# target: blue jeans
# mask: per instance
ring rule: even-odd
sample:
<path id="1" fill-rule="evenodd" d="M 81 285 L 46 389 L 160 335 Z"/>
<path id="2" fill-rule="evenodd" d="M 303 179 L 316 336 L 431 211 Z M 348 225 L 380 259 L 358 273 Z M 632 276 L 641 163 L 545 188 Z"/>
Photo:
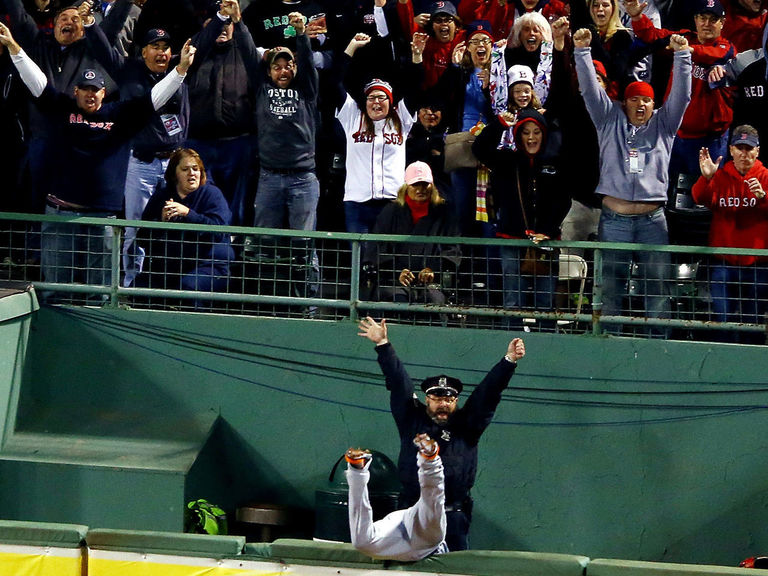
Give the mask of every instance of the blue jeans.
<path id="1" fill-rule="evenodd" d="M 315 230 L 316 226 L 317 206 L 319 198 L 319 183 L 314 172 L 310 171 L 299 172 L 290 174 L 281 174 L 262 168 L 260 172 L 258 188 L 254 204 L 255 215 L 254 220 L 254 226 L 283 229 L 287 228 L 295 230 Z"/>
<path id="2" fill-rule="evenodd" d="M 627 293 L 626 286 L 629 276 L 632 260 L 638 265 L 645 285 L 644 296 L 646 315 L 651 318 L 670 318 L 670 297 L 669 274 L 671 266 L 669 253 L 639 251 L 635 252 L 620 250 L 603 250 L 603 296 L 602 315 L 620 315 L 622 311 L 622 300 Z M 668 230 L 663 208 L 659 208 L 649 213 L 641 215 L 621 215 L 603 206 L 601 214 L 598 233 L 600 242 L 619 242 L 664 245 L 668 244 Z"/>
<path id="3" fill-rule="evenodd" d="M 393 201 L 384 199 L 382 200 L 371 200 L 364 202 L 344 201 L 346 231 L 350 233 L 355 233 L 366 234 L 372 231 L 379 214 L 387 204 Z"/>
<path id="4" fill-rule="evenodd" d="M 209 181 L 221 189 L 228 202 L 232 215 L 231 225 L 236 226 L 250 225 L 244 218 L 246 201 L 250 187 L 255 146 L 255 137 L 247 135 L 233 138 L 214 140 L 206 140 L 188 139 L 187 147 L 193 149 L 199 153 L 204 163 Z"/>
<path id="5" fill-rule="evenodd" d="M 254 204 L 255 217 L 253 226 L 280 229 L 287 227 L 293 230 L 316 230 L 317 206 L 319 198 L 319 182 L 314 172 L 310 171 L 282 174 L 263 168 L 260 171 L 258 188 Z M 318 294 L 320 273 L 318 256 L 312 242 L 307 240 L 293 240 L 291 252 L 294 262 L 297 266 L 299 275 L 304 277 L 303 288 L 294 283 L 294 293 L 300 297 L 314 297 Z M 261 242 L 266 242 L 262 237 Z"/>
<path id="6" fill-rule="evenodd" d="M 44 281 L 56 283 L 83 283 L 91 285 L 109 285 L 111 281 L 111 254 L 113 242 L 113 230 L 111 226 L 104 227 L 54 222 L 43 222 L 42 228 L 41 264 Z M 46 206 L 45 213 L 49 215 L 58 215 L 76 217 L 116 218 L 114 213 L 102 212 L 77 212 Z M 44 299 L 49 300 L 47 294 Z"/>
<path id="7" fill-rule="evenodd" d="M 165 171 L 168 165 L 169 159 L 154 159 L 150 164 L 139 160 L 131 155 L 127 169 L 125 189 L 125 218 L 129 220 L 141 220 L 143 212 L 150 198 L 157 188 L 159 182 L 163 180 Z M 124 273 L 123 286 L 128 287 L 132 286 L 137 275 L 141 272 L 145 255 L 145 251 L 135 241 L 137 229 L 132 227 L 125 227 L 122 255 Z"/>
<path id="8" fill-rule="evenodd" d="M 745 267 L 729 264 L 720 263 L 714 265 L 711 270 L 710 281 L 710 288 L 712 299 L 713 319 L 719 322 L 765 324 L 768 307 L 768 266 L 757 264 Z M 724 334 L 726 340 L 745 343 L 765 341 L 765 335 L 744 332 Z"/>
<path id="9" fill-rule="evenodd" d="M 550 311 L 554 311 L 554 294 L 556 285 L 557 261 L 553 261 L 552 274 L 531 276 L 521 274 L 520 267 L 521 260 L 525 252 L 525 248 L 517 246 L 502 246 L 500 250 L 503 288 L 503 305 L 505 309 Z M 518 318 L 511 318 L 504 324 L 508 327 L 522 327 L 522 320 Z"/>

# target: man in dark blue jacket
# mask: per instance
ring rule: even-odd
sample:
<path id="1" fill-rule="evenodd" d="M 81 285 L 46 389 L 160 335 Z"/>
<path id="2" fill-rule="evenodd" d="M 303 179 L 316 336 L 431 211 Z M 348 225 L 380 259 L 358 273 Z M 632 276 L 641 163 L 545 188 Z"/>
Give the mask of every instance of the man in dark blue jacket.
<path id="1" fill-rule="evenodd" d="M 227 199 L 232 213 L 232 225 L 241 226 L 249 225 L 253 222 L 252 205 L 254 195 L 250 191 L 256 153 L 254 112 L 255 98 L 246 63 L 239 48 L 248 32 L 235 10 L 232 18 L 227 11 L 230 2 L 223 2 L 202 31 L 193 38 L 197 51 L 196 63 L 185 82 L 188 86 L 191 112 L 187 146 L 197 151 L 205 163 L 208 173 Z"/>
<path id="2" fill-rule="evenodd" d="M 0 41 L 8 50 L 21 78 L 37 101 L 51 127 L 54 153 L 44 159 L 49 170 L 58 177 L 51 183 L 46 196 L 46 214 L 100 217 L 114 217 L 122 208 L 129 141 L 177 91 L 193 59 L 194 49 L 188 42 L 184 47 L 179 65 L 149 91 L 128 100 L 104 104 L 106 78 L 96 69 L 86 69 L 78 79 L 72 95 L 54 89 L 45 74 L 18 45 L 5 25 L 0 24 Z M 83 282 L 90 284 L 107 284 L 110 280 L 111 227 L 73 226 L 57 222 L 45 222 L 42 231 L 42 266 L 44 281 L 60 283 Z M 86 272 L 81 276 L 78 269 Z"/>
<path id="3" fill-rule="evenodd" d="M 425 405 L 416 400 L 412 381 L 388 340 L 386 321 L 376 322 L 369 316 L 360 321 L 358 334 L 374 342 L 378 356 L 378 361 L 390 392 L 390 408 L 399 431 L 401 443 L 398 465 L 403 486 L 400 508 L 413 505 L 419 498 L 419 487 L 416 462 L 416 448 L 412 442 L 417 433 L 425 433 L 438 442 L 445 470 L 445 507 L 447 522 L 446 542 L 450 551 L 467 549 L 472 507 L 471 489 L 474 483 L 477 467 L 477 448 L 480 437 L 490 423 L 501 398 L 502 391 L 507 387 L 519 360 L 526 354 L 523 339 L 515 338 L 510 342 L 504 356 L 491 370 L 471 394 L 462 407 L 458 407 L 458 397 L 464 387 L 459 379 L 443 375 L 430 377 L 422 382 L 421 388 L 425 395 Z"/>
<path id="4" fill-rule="evenodd" d="M 190 114 L 188 90 L 183 84 L 169 100 L 134 137 L 125 182 L 125 219 L 139 220 L 147 203 L 165 173 L 171 153 L 186 142 Z M 151 29 L 142 40 L 141 59 L 125 58 L 118 48 L 110 45 L 106 37 L 98 26 L 90 26 L 86 19 L 86 40 L 95 57 L 119 83 L 122 98 L 130 98 L 150 90 L 168 74 L 173 65 L 170 34 L 163 29 Z M 143 263 L 143 249 L 135 244 L 136 228 L 126 228 L 123 248 L 124 287 L 131 286 Z"/>

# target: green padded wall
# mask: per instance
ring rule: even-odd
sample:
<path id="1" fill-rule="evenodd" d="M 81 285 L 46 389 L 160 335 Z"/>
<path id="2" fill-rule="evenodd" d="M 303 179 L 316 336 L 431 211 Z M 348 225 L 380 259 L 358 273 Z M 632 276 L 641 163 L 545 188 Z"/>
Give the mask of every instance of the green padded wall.
<path id="1" fill-rule="evenodd" d="M 696 343 L 527 334 L 527 354 L 481 444 L 472 545 L 477 549 L 534 551 L 643 560 L 735 565 L 743 557 L 768 550 L 768 534 L 764 529 L 768 484 L 761 464 L 766 446 L 766 348 Z M 185 427 L 214 414 L 222 416 L 215 447 L 206 459 L 204 480 L 187 483 L 187 497 L 205 496 L 229 509 L 248 500 L 294 506 L 312 512 L 315 490 L 325 487 L 330 466 L 349 445 L 364 445 L 396 457 L 396 430 L 388 411 L 388 399 L 371 344 L 358 336 L 353 323 L 269 319 L 129 311 L 42 309 L 34 317 L 19 429 L 162 438 L 184 436 Z M 445 371 L 473 385 L 504 352 L 510 333 L 455 329 L 390 326 L 390 337 L 416 379 Z M 81 489 L 82 506 L 89 513 L 68 519 L 100 527 L 153 529 L 127 509 L 95 510 L 86 502 L 116 488 L 105 481 Z M 13 502 L 14 518 L 21 518 L 31 497 L 38 516 L 55 503 L 55 492 L 46 499 L 41 487 L 52 479 L 39 470 L 21 483 L 3 487 L 0 507 Z"/>

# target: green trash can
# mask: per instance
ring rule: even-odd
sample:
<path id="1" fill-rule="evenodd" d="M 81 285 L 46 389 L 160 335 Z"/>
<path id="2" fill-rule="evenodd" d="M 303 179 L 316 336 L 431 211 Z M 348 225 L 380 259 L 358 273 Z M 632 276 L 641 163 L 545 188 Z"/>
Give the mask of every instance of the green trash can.
<path id="1" fill-rule="evenodd" d="M 316 500 L 314 540 L 338 542 L 351 542 L 348 514 L 348 484 L 346 480 L 346 464 L 343 455 L 332 467 L 326 488 L 316 490 Z M 398 508 L 398 498 L 401 488 L 397 467 L 387 455 L 377 451 L 372 451 L 373 458 L 369 469 L 371 474 L 368 486 L 374 520 L 378 520 Z"/>

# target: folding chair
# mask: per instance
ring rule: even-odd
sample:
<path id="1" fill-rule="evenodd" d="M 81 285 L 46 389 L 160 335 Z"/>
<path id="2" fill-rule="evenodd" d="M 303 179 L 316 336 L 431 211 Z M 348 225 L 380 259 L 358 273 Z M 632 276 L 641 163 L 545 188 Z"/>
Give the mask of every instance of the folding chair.
<path id="1" fill-rule="evenodd" d="M 588 265 L 586 261 L 583 257 L 573 254 L 565 254 L 561 253 L 559 257 L 559 271 L 558 276 L 559 280 L 564 281 L 579 280 L 579 286 L 578 297 L 575 314 L 580 314 L 584 297 L 585 288 L 588 271 Z M 557 320 L 558 327 L 574 323 L 573 321 L 567 320 Z"/>

